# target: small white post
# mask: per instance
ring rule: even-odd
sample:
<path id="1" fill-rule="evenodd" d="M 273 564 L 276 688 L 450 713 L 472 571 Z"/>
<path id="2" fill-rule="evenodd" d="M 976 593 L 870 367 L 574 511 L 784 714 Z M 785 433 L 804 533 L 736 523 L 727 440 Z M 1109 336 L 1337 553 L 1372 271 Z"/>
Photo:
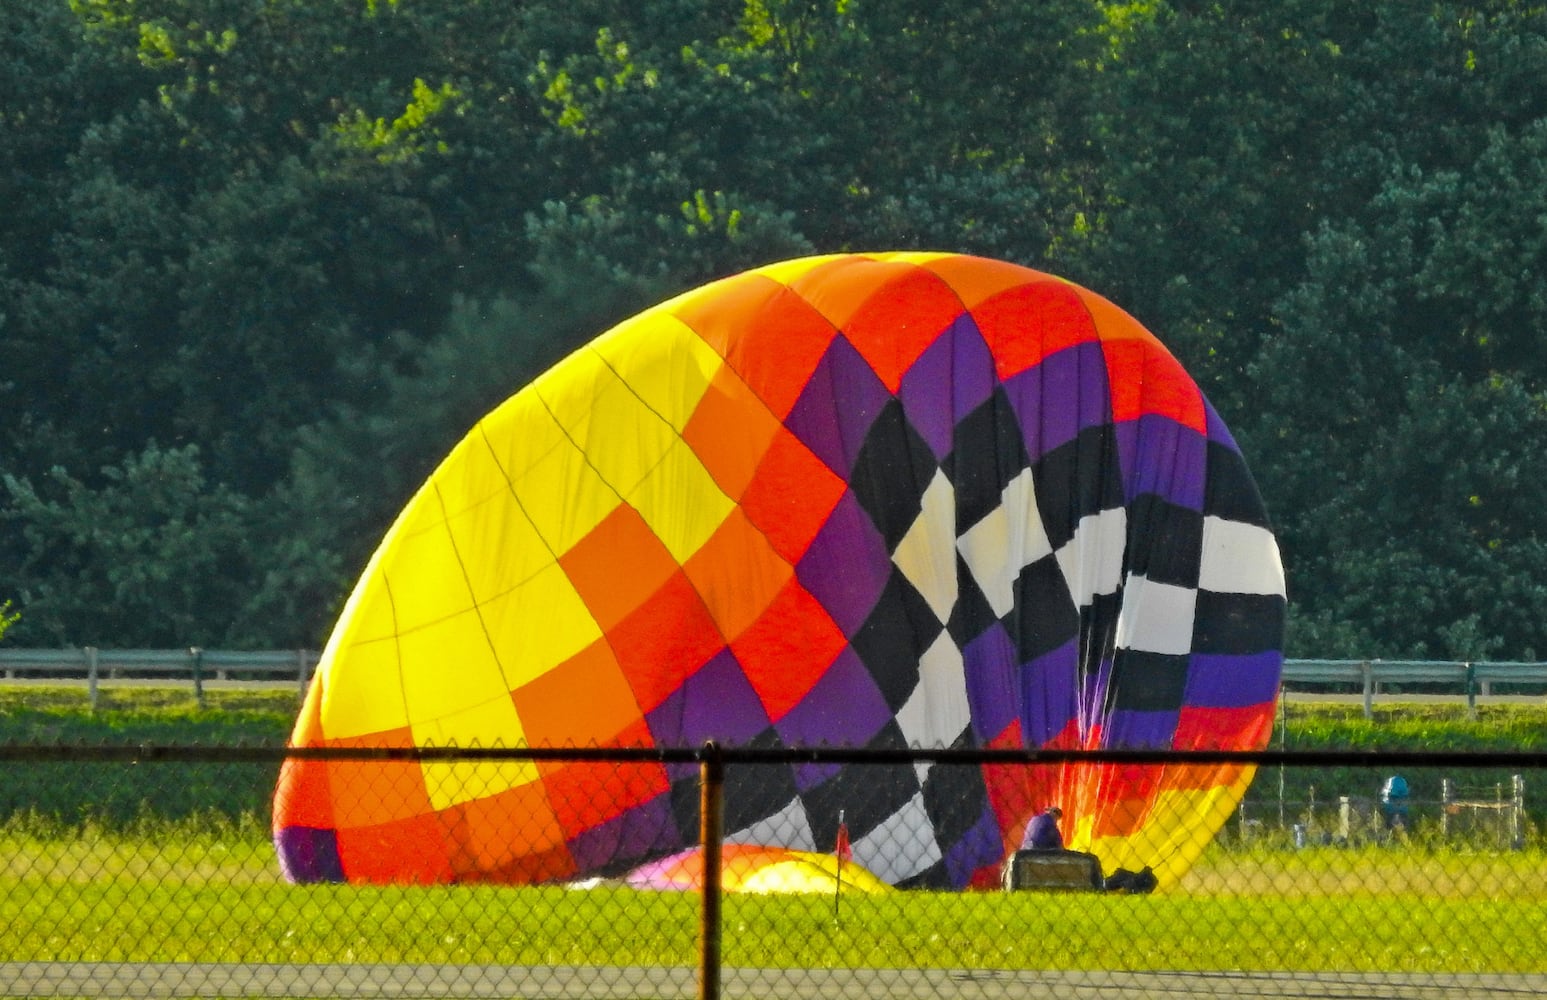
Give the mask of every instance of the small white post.
<path id="1" fill-rule="evenodd" d="M 1524 846 L 1524 780 L 1522 775 L 1516 773 L 1512 778 L 1511 839 L 1511 847 L 1515 850 L 1521 850 Z"/>

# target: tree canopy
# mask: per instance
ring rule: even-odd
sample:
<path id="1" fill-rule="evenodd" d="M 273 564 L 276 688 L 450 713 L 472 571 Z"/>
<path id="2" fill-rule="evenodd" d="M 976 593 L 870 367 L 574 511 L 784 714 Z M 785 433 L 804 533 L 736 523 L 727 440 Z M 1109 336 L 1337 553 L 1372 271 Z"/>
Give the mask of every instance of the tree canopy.
<path id="1" fill-rule="evenodd" d="M 1182 358 L 1240 438 L 1279 530 L 1291 589 L 1290 655 L 1536 658 L 1547 653 L 1547 455 L 1547 161 L 1547 7 L 1500 0 L 1483 4 L 1258 0 L 1222 5 L 1156 0 L 1016 0 L 995 4 L 854 0 L 472 2 L 468 0 L 40 0 L 12 11 L 12 44 L 0 76 L 0 590 L 20 616 L 4 637 L 17 645 L 293 647 L 320 643 L 371 549 L 412 490 L 477 417 L 578 344 L 641 306 L 715 276 L 810 251 L 930 248 L 992 255 L 1069 276 L 1128 308 Z"/>

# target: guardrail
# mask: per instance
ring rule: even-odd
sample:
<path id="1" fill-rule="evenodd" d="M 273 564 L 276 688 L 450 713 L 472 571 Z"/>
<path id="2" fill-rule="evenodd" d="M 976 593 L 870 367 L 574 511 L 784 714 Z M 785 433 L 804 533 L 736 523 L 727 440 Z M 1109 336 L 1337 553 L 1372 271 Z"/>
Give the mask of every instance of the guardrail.
<path id="1" fill-rule="evenodd" d="M 239 651 L 206 650 L 198 647 L 173 650 L 112 650 L 84 647 L 61 649 L 0 649 L 0 673 L 7 679 L 28 678 L 86 680 L 92 708 L 97 708 L 100 682 L 124 679 L 148 680 L 163 679 L 178 683 L 192 682 L 197 703 L 204 705 L 204 683 L 212 680 L 293 681 L 300 696 L 304 695 L 320 656 L 313 650 Z"/>
<path id="2" fill-rule="evenodd" d="M 45 678 L 85 680 L 90 687 L 92 706 L 96 705 L 98 684 L 105 679 L 164 679 L 176 682 L 191 681 L 201 705 L 205 680 L 293 680 L 303 696 L 320 655 L 314 650 L 222 651 L 193 648 L 170 650 L 111 650 L 87 647 L 63 649 L 0 649 L 0 674 L 8 679 Z M 1422 684 L 1442 687 L 1467 698 L 1469 710 L 1475 710 L 1477 696 L 1490 696 L 1498 685 L 1547 689 L 1547 662 L 1489 661 L 1285 659 L 1282 676 L 1285 688 L 1344 686 L 1362 694 L 1365 714 L 1371 717 L 1375 700 L 1386 686 Z"/>
<path id="3" fill-rule="evenodd" d="M 1476 662 L 1423 660 L 1353 660 L 1285 659 L 1282 677 L 1285 688 L 1300 685 L 1344 685 L 1356 688 L 1362 693 L 1364 713 L 1367 718 L 1373 715 L 1374 701 L 1386 685 L 1435 685 L 1457 691 L 1466 697 L 1469 712 L 1475 712 L 1477 697 L 1493 695 L 1495 685 L 1520 686 L 1547 689 L 1547 662 L 1503 661 Z"/>

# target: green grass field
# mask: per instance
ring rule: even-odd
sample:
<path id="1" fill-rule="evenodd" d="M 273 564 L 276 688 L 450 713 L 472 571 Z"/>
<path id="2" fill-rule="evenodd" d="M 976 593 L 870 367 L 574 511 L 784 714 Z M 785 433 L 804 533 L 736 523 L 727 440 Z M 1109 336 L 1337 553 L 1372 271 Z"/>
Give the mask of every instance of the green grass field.
<path id="1" fill-rule="evenodd" d="M 872 967 L 1363 971 L 1547 972 L 1547 892 L 1541 852 L 1437 853 L 1420 848 L 1237 850 L 1215 847 L 1176 891 L 1150 896 L 914 892 L 841 899 L 822 896 L 731 896 L 725 900 L 723 960 L 729 965 L 801 968 Z M 124 835 L 89 829 L 70 840 L 28 834 L 16 823 L 0 837 L 6 867 L 0 877 L 0 961 L 551 964 L 692 966 L 697 960 L 699 903 L 695 894 L 600 888 L 290 886 L 279 877 L 262 830 L 186 823 Z"/>
<path id="2" fill-rule="evenodd" d="M 691 966 L 697 962 L 699 901 L 695 895 L 601 888 L 291 886 L 282 881 L 268 838 L 266 811 L 274 769 L 257 765 L 147 765 L 8 764 L 0 796 L 0 948 L 2 961 L 63 961 L 566 964 Z M 1151 896 L 907 892 L 875 897 L 845 896 L 836 917 L 832 898 L 731 896 L 725 900 L 723 960 L 731 966 L 1028 969 L 1547 972 L 1547 859 L 1540 848 L 1500 852 L 1418 836 L 1407 844 L 1290 850 L 1280 837 L 1243 842 L 1226 831 L 1176 890 Z M 0 743 L 270 745 L 284 741 L 295 707 L 294 694 L 209 693 L 209 708 L 196 711 L 184 692 L 114 691 L 95 714 L 86 710 L 83 691 L 0 688 Z M 1308 748 L 1541 746 L 1547 708 L 1486 708 L 1476 722 L 1433 706 L 1365 722 L 1356 707 L 1298 708 L 1287 745 Z M 1295 788 L 1333 789 L 1340 779 L 1368 786 L 1370 775 L 1327 772 L 1295 776 Z M 1277 776 L 1263 774 L 1252 790 L 1258 799 L 1278 794 Z"/>

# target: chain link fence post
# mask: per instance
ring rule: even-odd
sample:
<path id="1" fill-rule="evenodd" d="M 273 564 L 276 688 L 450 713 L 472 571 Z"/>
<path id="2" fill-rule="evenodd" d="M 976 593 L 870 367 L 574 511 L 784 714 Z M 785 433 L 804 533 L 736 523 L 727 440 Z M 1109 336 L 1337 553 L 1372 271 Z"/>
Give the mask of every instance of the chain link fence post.
<path id="1" fill-rule="evenodd" d="M 713 741 L 707 741 L 702 750 L 700 793 L 701 844 L 704 853 L 701 922 L 701 947 L 699 1000 L 718 1000 L 720 993 L 721 963 L 721 918 L 724 764 L 719 745 Z"/>

